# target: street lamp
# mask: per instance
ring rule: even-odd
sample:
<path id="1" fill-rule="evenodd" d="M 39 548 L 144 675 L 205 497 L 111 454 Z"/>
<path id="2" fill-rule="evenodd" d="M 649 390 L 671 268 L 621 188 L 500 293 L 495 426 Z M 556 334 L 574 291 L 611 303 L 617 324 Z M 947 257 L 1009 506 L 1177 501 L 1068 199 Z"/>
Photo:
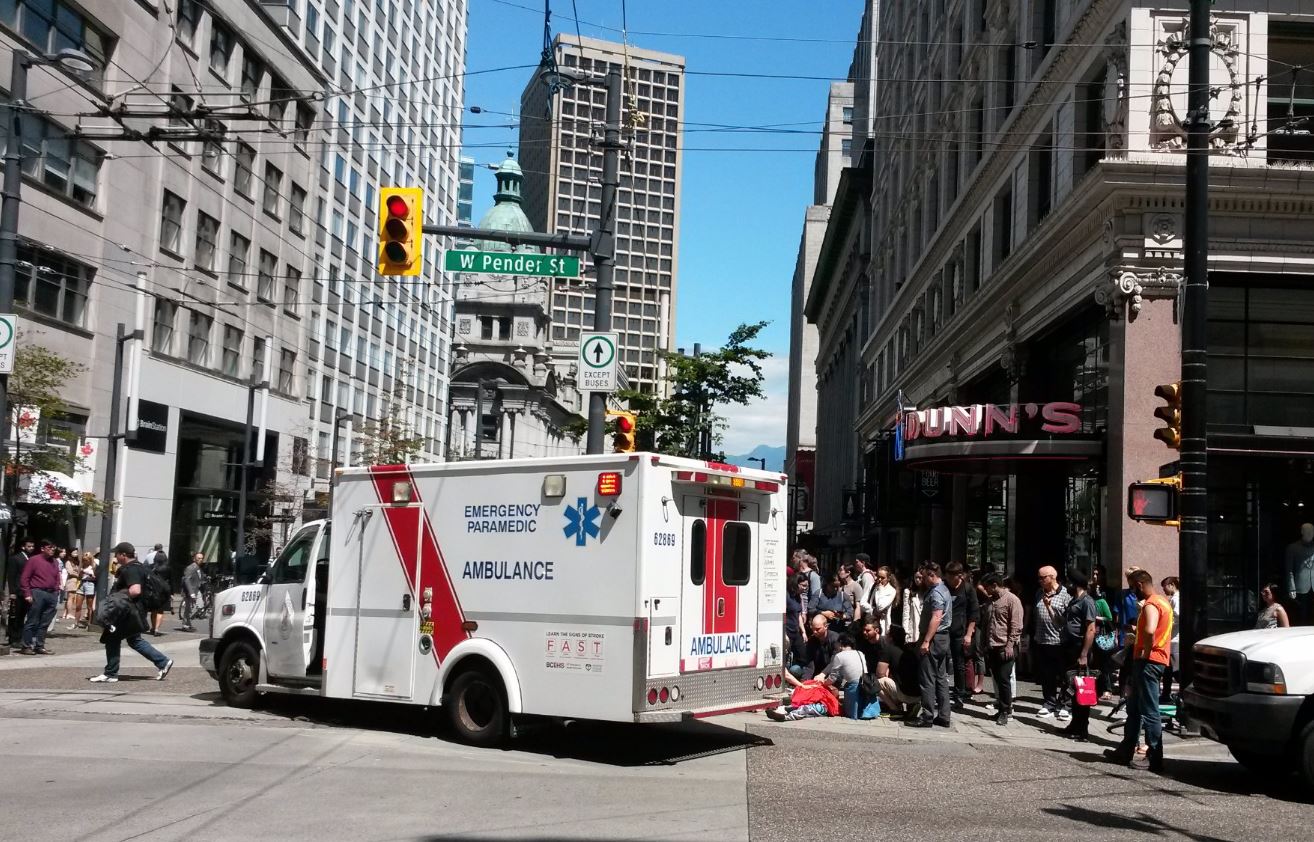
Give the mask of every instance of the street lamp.
<path id="1" fill-rule="evenodd" d="M 766 471 L 766 459 L 763 457 L 746 457 L 746 461 L 751 462 L 755 462 L 759 463 L 761 470 Z"/>
<path id="2" fill-rule="evenodd" d="M 2 106 L 3 121 L 0 125 L 8 133 L 3 168 L 2 202 L 0 206 L 0 314 L 11 314 L 14 309 L 17 261 L 17 243 L 22 173 L 22 115 L 27 108 L 27 68 L 39 65 L 57 66 L 68 72 L 79 74 L 89 73 L 96 69 L 96 63 L 79 50 L 64 49 L 52 54 L 32 55 L 20 49 L 14 49 L 12 56 L 9 99 Z M 8 390 L 9 374 L 0 374 L 0 450 L 0 466 L 7 464 Z"/>

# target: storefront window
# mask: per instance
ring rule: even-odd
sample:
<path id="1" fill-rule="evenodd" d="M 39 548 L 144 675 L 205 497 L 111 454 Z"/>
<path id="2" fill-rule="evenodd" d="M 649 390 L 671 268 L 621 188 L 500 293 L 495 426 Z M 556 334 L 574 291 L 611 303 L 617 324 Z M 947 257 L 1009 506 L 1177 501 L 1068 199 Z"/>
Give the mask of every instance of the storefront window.
<path id="1" fill-rule="evenodd" d="M 1314 359 L 1314 289 L 1295 285 L 1288 286 L 1262 276 L 1238 276 L 1216 275 L 1212 277 L 1209 304 L 1209 425 L 1225 427 L 1283 426 L 1305 427 L 1314 415 L 1314 384 L 1308 374 Z M 1255 282 L 1272 280 L 1271 284 L 1259 285 Z"/>

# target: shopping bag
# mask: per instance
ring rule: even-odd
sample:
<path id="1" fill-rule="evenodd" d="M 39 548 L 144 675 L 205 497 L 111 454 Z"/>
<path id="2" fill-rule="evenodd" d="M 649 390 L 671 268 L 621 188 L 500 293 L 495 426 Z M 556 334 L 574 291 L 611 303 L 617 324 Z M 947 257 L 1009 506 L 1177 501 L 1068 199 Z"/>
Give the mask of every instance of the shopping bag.
<path id="1" fill-rule="evenodd" d="M 1085 674 L 1073 675 L 1074 700 L 1077 705 L 1084 707 L 1092 707 L 1098 703 L 1098 694 L 1096 690 L 1096 680 L 1093 675 Z"/>

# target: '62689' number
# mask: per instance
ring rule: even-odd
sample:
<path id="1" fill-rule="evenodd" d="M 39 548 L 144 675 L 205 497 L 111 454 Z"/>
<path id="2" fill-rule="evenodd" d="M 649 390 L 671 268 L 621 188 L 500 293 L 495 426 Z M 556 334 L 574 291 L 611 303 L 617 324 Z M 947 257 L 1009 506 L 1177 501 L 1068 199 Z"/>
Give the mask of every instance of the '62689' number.
<path id="1" fill-rule="evenodd" d="M 677 545 L 677 537 L 675 533 L 667 532 L 655 532 L 653 538 L 653 542 L 655 546 L 664 546 L 673 547 Z"/>

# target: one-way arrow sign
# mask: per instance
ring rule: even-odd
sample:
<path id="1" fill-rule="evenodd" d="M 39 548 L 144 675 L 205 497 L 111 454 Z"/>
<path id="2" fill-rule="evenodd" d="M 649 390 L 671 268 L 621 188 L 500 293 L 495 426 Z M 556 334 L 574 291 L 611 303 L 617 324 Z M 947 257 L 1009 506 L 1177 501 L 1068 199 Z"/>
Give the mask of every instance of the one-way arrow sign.
<path id="1" fill-rule="evenodd" d="M 584 392 L 611 392 L 617 388 L 618 351 L 618 333 L 585 333 L 581 335 L 579 361 L 579 380 L 580 390 Z"/>

